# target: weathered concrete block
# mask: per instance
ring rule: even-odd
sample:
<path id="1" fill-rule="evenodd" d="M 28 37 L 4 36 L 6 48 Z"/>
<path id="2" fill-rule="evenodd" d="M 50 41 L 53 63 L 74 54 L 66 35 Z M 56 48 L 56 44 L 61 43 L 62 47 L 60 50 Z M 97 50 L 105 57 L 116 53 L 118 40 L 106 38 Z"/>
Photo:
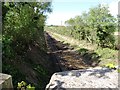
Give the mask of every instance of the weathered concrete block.
<path id="1" fill-rule="evenodd" d="M 53 74 L 49 83 L 46 87 L 46 90 L 75 90 L 73 89 L 84 90 L 82 89 L 86 90 L 87 89 L 92 90 L 96 90 L 96 88 L 98 88 L 97 90 L 118 90 L 118 74 L 117 70 L 113 70 L 108 68 L 97 67 L 95 68 L 86 69 L 78 70 L 74 70 L 70 71 L 60 72 Z M 103 89 L 104 87 L 106 89 Z M 102 89 L 100 89 L 101 87 Z"/>
<path id="2" fill-rule="evenodd" d="M 0 90 L 3 89 L 12 90 L 13 88 L 12 79 L 11 75 L 7 75 L 7 74 L 0 73 Z"/>

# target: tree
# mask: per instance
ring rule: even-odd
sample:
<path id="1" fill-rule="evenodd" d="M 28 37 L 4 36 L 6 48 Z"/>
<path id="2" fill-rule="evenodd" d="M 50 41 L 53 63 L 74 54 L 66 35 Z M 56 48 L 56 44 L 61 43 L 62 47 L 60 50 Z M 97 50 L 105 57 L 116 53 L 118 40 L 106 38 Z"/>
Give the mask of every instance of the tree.
<path id="1" fill-rule="evenodd" d="M 98 44 L 98 46 L 105 47 L 107 47 L 114 48 L 115 44 L 114 46 L 115 41 L 114 34 L 115 31 L 117 26 L 116 22 L 116 18 L 113 17 L 110 13 L 108 9 L 108 6 L 102 5 L 98 5 L 98 6 L 94 8 L 90 8 L 89 12 L 88 13 L 84 12 L 79 16 L 74 17 L 76 18 L 72 18 L 66 21 L 66 24 L 67 22 L 69 28 L 71 31 L 71 35 L 76 38 L 79 39 L 86 40 L 92 43 Z"/>
<path id="2" fill-rule="evenodd" d="M 4 10 L 4 13 L 2 13 L 3 21 L 3 28 L 2 32 L 3 36 L 3 58 L 5 55 L 5 58 L 13 56 L 14 57 L 14 54 L 20 54 L 25 54 L 22 52 L 26 52 L 26 51 L 29 47 L 28 48 L 29 44 L 36 42 L 38 38 L 43 37 L 44 33 L 43 30 L 45 29 L 43 28 L 45 23 L 47 11 L 49 14 L 52 10 L 51 7 L 51 3 L 49 2 L 6 2 L 2 4 L 2 10 Z M 45 46 L 44 44 L 43 46 Z M 13 51 L 14 53 L 13 55 Z"/>
<path id="3" fill-rule="evenodd" d="M 106 46 L 111 47 L 115 46 L 114 45 L 114 39 L 113 34 L 115 30 L 116 26 L 115 28 L 115 18 L 110 14 L 107 6 L 105 6 L 99 5 L 98 7 L 90 9 L 89 13 L 90 17 L 89 15 L 89 21 L 90 21 L 89 25 L 92 26 L 92 30 L 95 30 L 92 32 L 91 30 L 91 34 L 92 36 L 94 35 L 96 36 L 92 38 L 94 42 L 95 41 L 99 45 L 103 47 L 108 47 Z"/>

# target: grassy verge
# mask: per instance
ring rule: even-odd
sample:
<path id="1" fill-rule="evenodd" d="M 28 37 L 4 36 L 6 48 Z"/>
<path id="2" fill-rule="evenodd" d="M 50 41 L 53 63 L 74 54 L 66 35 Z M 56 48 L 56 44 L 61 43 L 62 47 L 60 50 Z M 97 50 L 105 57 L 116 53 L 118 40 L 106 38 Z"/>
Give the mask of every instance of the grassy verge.
<path id="1" fill-rule="evenodd" d="M 74 47 L 76 50 L 80 48 L 79 47 L 88 49 L 93 50 L 98 47 L 95 45 L 91 45 L 93 44 L 88 43 L 85 41 L 84 40 L 80 41 L 75 39 L 71 37 L 66 36 L 58 34 L 54 32 L 50 32 L 48 31 L 49 34 L 53 36 L 52 37 L 56 39 L 56 40 L 63 41 L 65 42 L 63 43 L 70 43 L 70 45 Z"/>

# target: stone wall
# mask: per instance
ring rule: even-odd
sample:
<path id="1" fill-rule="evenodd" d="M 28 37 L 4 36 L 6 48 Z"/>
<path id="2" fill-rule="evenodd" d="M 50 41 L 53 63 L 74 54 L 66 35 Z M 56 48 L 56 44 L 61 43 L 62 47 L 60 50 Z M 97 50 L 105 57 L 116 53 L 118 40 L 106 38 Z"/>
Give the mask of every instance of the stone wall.
<path id="1" fill-rule="evenodd" d="M 2 89 L 13 90 L 12 78 L 11 75 L 7 75 L 7 74 L 0 73 L 0 90 Z"/>
<path id="2" fill-rule="evenodd" d="M 46 90 L 71 90 L 70 88 L 74 89 L 73 88 L 80 90 L 80 88 L 109 88 L 106 90 L 112 90 L 112 88 L 117 88 L 116 90 L 118 89 L 118 71 L 113 69 L 98 67 L 94 68 L 86 69 L 79 70 L 75 70 L 69 71 L 60 72 L 53 74 L 49 83 L 46 87 Z"/>

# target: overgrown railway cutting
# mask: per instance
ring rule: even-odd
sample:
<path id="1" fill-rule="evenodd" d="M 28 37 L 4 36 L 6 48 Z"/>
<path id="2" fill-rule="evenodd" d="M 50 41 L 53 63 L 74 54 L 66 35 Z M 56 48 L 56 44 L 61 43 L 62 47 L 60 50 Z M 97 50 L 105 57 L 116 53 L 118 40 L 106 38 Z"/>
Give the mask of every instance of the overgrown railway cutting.
<path id="1" fill-rule="evenodd" d="M 73 48 L 71 47 L 67 44 L 63 44 L 62 42 L 58 41 L 53 38 L 47 33 L 45 33 L 46 40 L 48 49 L 48 52 L 50 56 L 50 59 L 53 64 L 54 70 L 59 72 L 60 71 L 74 70 L 86 68 L 87 66 L 83 61 L 80 55 L 72 50 Z"/>

